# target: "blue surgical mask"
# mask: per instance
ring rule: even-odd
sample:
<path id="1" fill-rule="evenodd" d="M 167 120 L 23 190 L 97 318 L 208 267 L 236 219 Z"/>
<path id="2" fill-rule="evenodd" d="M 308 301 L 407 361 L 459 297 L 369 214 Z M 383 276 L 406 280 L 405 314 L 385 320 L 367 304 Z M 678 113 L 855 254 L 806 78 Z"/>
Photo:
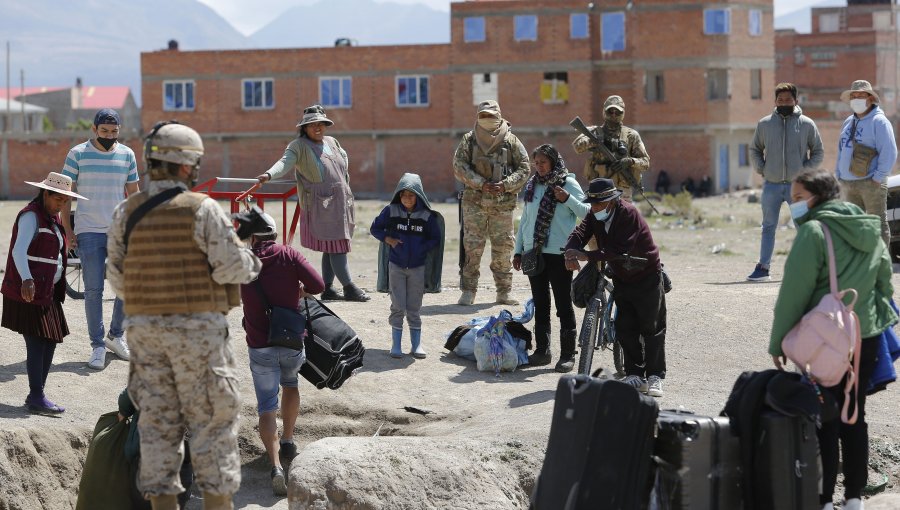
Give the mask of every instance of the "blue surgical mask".
<path id="1" fill-rule="evenodd" d="M 798 219 L 804 216 L 809 212 L 809 208 L 807 200 L 799 200 L 801 201 L 794 202 L 789 205 L 790 212 L 793 219 Z"/>
<path id="2" fill-rule="evenodd" d="M 609 217 L 610 213 L 608 209 L 604 209 L 604 210 L 596 212 L 594 214 L 595 219 L 599 221 L 604 221 Z"/>

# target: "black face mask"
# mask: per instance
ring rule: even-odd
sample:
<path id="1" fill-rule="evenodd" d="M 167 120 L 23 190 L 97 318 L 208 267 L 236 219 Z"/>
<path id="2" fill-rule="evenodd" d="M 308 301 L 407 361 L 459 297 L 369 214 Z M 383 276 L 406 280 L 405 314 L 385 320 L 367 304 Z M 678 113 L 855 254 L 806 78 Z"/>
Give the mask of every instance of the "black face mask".
<path id="1" fill-rule="evenodd" d="M 776 107 L 776 111 L 781 115 L 786 117 L 790 115 L 794 112 L 794 106 L 792 105 L 790 106 L 778 106 Z"/>
<path id="2" fill-rule="evenodd" d="M 107 151 L 117 142 L 117 138 L 104 138 L 98 137 L 97 142 Z"/>

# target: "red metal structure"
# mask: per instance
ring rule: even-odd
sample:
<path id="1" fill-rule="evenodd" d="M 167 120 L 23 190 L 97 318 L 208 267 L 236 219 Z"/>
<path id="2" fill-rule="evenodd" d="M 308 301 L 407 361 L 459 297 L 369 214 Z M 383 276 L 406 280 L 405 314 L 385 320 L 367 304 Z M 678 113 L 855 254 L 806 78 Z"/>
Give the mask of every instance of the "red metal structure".
<path id="1" fill-rule="evenodd" d="M 224 199 L 230 202 L 231 213 L 239 212 L 242 203 L 249 207 L 250 201 L 255 200 L 257 205 L 264 210 L 265 200 L 280 200 L 282 205 L 282 240 L 284 244 L 290 245 L 294 236 L 298 222 L 300 210 L 299 201 L 295 203 L 292 220 L 288 228 L 288 203 L 296 194 L 297 189 L 294 181 L 285 180 L 269 181 L 266 185 L 291 185 L 289 190 L 282 192 L 257 192 L 263 185 L 253 178 L 235 178 L 215 177 L 194 187 L 192 191 L 204 193 L 215 199 Z M 214 189 L 219 184 L 233 184 L 252 185 L 247 191 L 223 191 Z"/>

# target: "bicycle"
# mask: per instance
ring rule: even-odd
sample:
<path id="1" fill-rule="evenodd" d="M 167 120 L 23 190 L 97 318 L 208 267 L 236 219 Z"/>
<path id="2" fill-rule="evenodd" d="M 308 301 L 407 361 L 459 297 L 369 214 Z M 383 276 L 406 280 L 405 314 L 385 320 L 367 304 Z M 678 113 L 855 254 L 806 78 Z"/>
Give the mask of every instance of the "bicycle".
<path id="1" fill-rule="evenodd" d="M 614 292 L 614 286 L 605 266 L 599 271 L 597 289 L 588 302 L 586 308 L 578 338 L 579 354 L 578 374 L 591 375 L 591 371 L 594 352 L 598 350 L 612 350 L 616 378 L 624 377 L 624 357 L 620 344 L 616 341 L 615 330 L 616 306 L 613 298 Z M 646 258 L 632 256 L 625 254 L 611 259 L 624 261 L 626 268 L 643 265 L 647 262 Z"/>

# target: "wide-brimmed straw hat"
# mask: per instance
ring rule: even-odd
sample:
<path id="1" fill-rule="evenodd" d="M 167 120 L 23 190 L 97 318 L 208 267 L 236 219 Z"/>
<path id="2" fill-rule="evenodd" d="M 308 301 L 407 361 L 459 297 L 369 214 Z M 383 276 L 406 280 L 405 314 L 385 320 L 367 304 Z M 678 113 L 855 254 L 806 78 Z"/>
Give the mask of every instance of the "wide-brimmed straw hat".
<path id="1" fill-rule="evenodd" d="M 585 203 L 595 203 L 608 202 L 621 196 L 624 192 L 616 188 L 612 180 L 605 178 L 597 178 L 590 181 L 588 191 L 587 189 L 586 198 L 582 201 Z"/>
<path id="2" fill-rule="evenodd" d="M 50 172 L 45 180 L 39 183 L 35 182 L 25 181 L 25 183 L 36 187 L 60 193 L 72 197 L 83 200 L 89 200 L 89 199 L 72 191 L 73 180 L 69 177 L 55 172 Z"/>
<path id="3" fill-rule="evenodd" d="M 323 121 L 327 126 L 331 126 L 335 123 L 326 117 L 324 106 L 318 105 L 313 105 L 304 109 L 303 116 L 299 123 L 295 126 L 299 128 L 305 125 Z"/>
<path id="4" fill-rule="evenodd" d="M 865 92 L 873 96 L 875 103 L 880 103 L 880 98 L 868 81 L 864 80 L 855 80 L 852 84 L 850 89 L 841 93 L 840 99 L 844 102 L 849 102 L 851 93 L 856 92 Z"/>

